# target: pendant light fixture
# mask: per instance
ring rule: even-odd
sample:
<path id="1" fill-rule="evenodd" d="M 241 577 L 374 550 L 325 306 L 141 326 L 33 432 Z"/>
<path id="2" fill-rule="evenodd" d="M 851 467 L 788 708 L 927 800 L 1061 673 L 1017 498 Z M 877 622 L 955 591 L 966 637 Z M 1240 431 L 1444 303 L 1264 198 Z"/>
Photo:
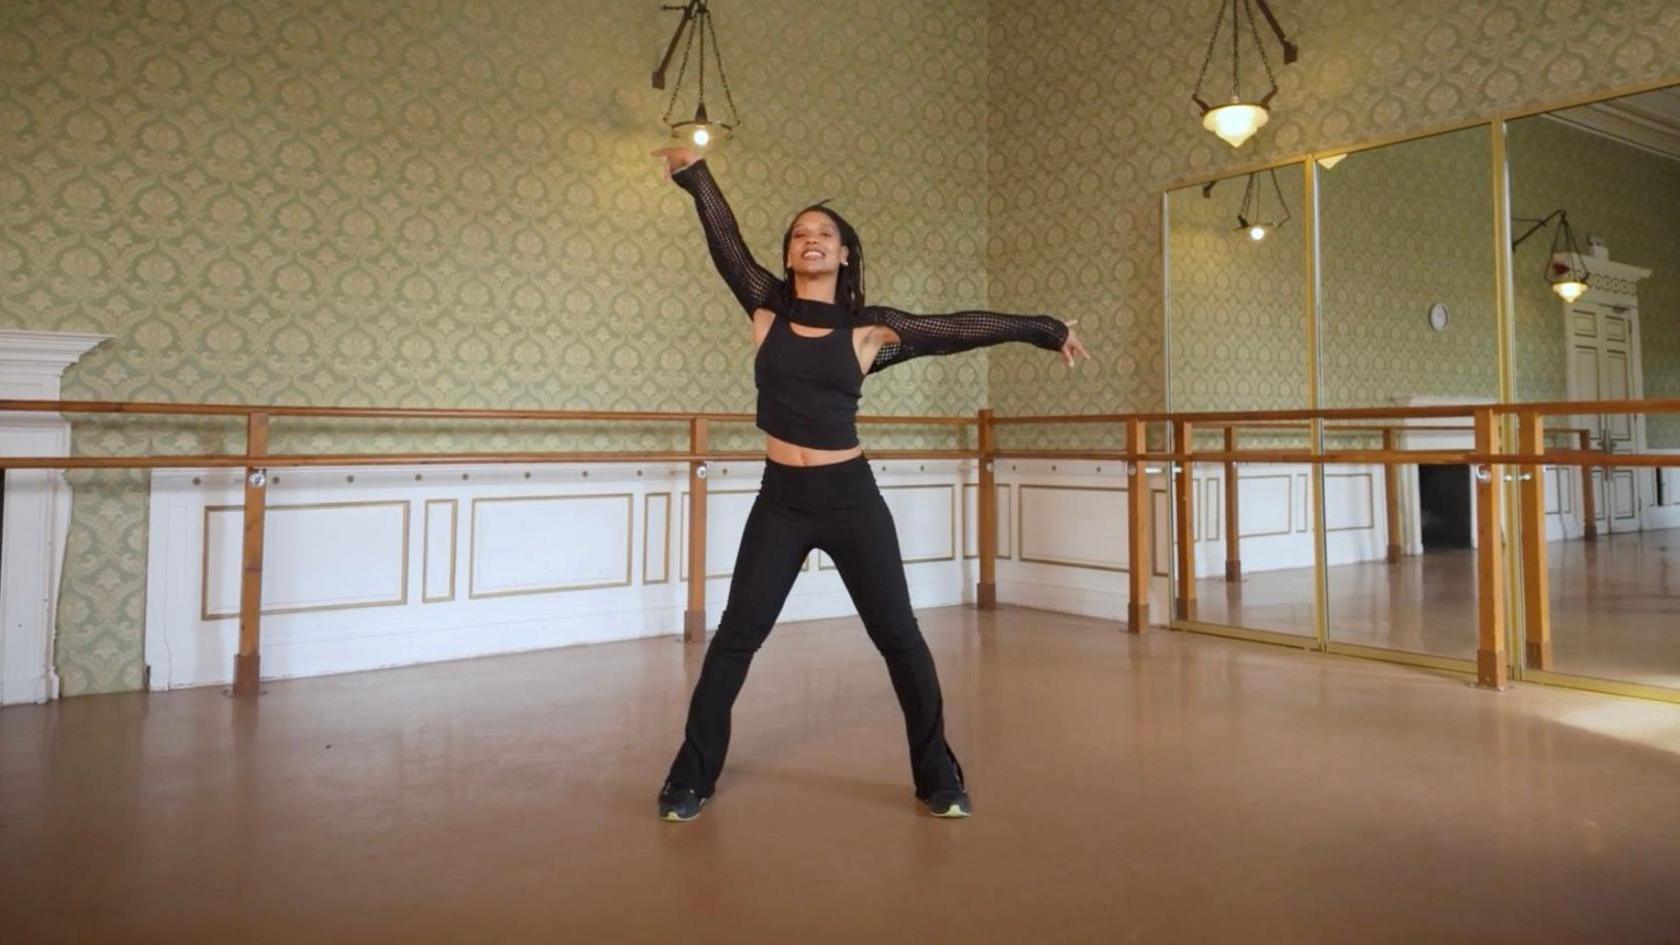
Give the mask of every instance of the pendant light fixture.
<path id="1" fill-rule="evenodd" d="M 1246 178 L 1244 194 L 1237 213 L 1237 230 L 1253 241 L 1258 242 L 1279 229 L 1292 218 L 1291 214 L 1277 178 L 1276 169 L 1272 168 L 1264 172 L 1251 172 Z M 1262 173 L 1268 176 L 1273 197 L 1269 202 L 1265 196 L 1266 187 L 1256 181 Z M 1218 181 L 1203 185 L 1203 198 L 1211 198 L 1212 192 Z M 1274 207 L 1268 209 L 1264 205 L 1268 202 L 1275 203 Z"/>
<path id="2" fill-rule="evenodd" d="M 702 149 L 729 137 L 740 122 L 723 65 L 707 0 L 689 0 L 684 6 L 663 6 L 664 11 L 681 12 L 682 16 L 662 58 L 652 76 L 652 87 L 663 91 L 666 87 L 666 73 L 679 44 L 683 46 L 683 53 L 672 94 L 662 119 L 671 130 L 672 137 L 687 145 Z M 672 122 L 672 115 L 677 111 L 690 59 L 698 36 L 699 56 L 696 69 L 697 94 L 693 117 Z M 706 102 L 708 42 L 714 71 L 722 86 L 728 113 L 727 121 L 715 119 L 709 114 Z"/>
<path id="3" fill-rule="evenodd" d="M 1567 303 L 1574 303 L 1588 290 L 1589 274 L 1564 209 L 1558 209 L 1541 218 L 1516 218 L 1516 222 L 1525 222 L 1534 224 L 1511 243 L 1513 251 L 1523 242 L 1556 218 L 1557 222 L 1549 252 L 1544 262 L 1542 274 L 1550 289 Z"/>
<path id="4" fill-rule="evenodd" d="M 1289 41 L 1265 0 L 1221 0 L 1220 7 L 1191 99 L 1202 109 L 1203 126 L 1234 147 L 1240 147 L 1269 120 L 1269 106 L 1278 89 L 1268 53 L 1259 35 L 1254 10 L 1257 5 L 1282 47 L 1284 64 L 1294 63 L 1298 58 L 1298 48 Z M 1217 105 L 1210 104 L 1203 96 L 1203 87 L 1228 14 L 1231 22 L 1231 84 L 1229 100 Z M 1244 99 L 1241 87 L 1241 46 L 1245 18 L 1248 32 L 1265 72 L 1269 88 L 1259 99 Z"/>

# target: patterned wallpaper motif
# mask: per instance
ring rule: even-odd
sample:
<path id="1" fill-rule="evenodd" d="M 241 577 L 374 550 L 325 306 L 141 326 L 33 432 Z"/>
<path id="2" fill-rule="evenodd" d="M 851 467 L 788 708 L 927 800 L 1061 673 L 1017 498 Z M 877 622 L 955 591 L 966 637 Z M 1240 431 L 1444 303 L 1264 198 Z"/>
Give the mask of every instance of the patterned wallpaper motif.
<path id="1" fill-rule="evenodd" d="M 1280 4 L 1278 14 L 1303 50 L 1301 60 L 1279 71 L 1280 89 L 1271 123 L 1238 152 L 1200 128 L 1188 95 L 1217 7 L 1217 0 L 1196 0 L 1180 5 L 1111 3 L 1106 0 L 993 0 L 989 5 L 992 92 L 989 111 L 990 238 L 987 255 L 992 304 L 1077 314 L 1095 359 L 1071 377 L 1022 351 L 999 351 L 990 363 L 992 403 L 1001 413 L 1051 413 L 1157 407 L 1163 401 L 1159 193 L 1174 182 L 1273 156 L 1396 135 L 1585 92 L 1680 75 L 1680 5 L 1667 0 L 1608 0 L 1600 3 L 1503 0 L 1469 4 L 1438 0 L 1401 4 L 1370 0 L 1328 0 Z M 1012 428 L 1007 445 L 1072 445 L 1042 432 Z"/>
<path id="2" fill-rule="evenodd" d="M 10 0 L 0 6 L 0 325 L 114 335 L 65 376 L 66 398 L 346 404 L 752 410 L 751 336 L 709 263 L 689 204 L 648 158 L 664 103 L 646 80 L 675 21 L 652 5 L 572 0 L 327 1 L 301 5 L 279 0 Z M 987 300 L 986 33 L 983 2 L 877 0 L 807 6 L 794 19 L 780 0 L 732 0 L 715 11 L 732 85 L 746 119 L 737 145 L 714 160 L 753 248 L 772 260 L 790 211 L 826 196 L 858 222 L 869 252 L 872 296 L 914 311 L 957 309 Z M 67 695 L 139 686 L 144 587 L 145 476 L 79 473 L 59 631 L 59 666 Z M 376 424 L 312 424 L 277 428 L 275 450 L 531 446 L 597 448 L 661 447 L 682 441 L 670 426 L 626 433 L 578 427 L 516 435 L 482 425 L 398 433 Z M 985 353 L 904 364 L 866 386 L 865 412 L 970 413 L 986 401 Z M 238 448 L 241 431 L 225 425 L 77 419 L 78 452 Z M 871 446 L 949 439 L 908 430 L 869 434 Z M 752 447 L 761 440 L 748 425 L 719 437 L 720 447 Z"/>
<path id="3" fill-rule="evenodd" d="M 1564 207 L 1584 251 L 1589 234 L 1603 238 L 1612 260 L 1651 269 L 1653 274 L 1638 285 L 1644 388 L 1647 397 L 1680 396 L 1680 162 L 1540 117 L 1511 122 L 1509 129 L 1512 199 L 1515 215 L 1536 217 Z M 1567 389 L 1562 308 L 1539 276 L 1551 246 L 1549 229 L 1518 246 L 1515 260 L 1518 364 L 1515 378 L 1521 399 L 1564 399 Z M 1680 447 L 1680 418 L 1658 416 L 1647 419 L 1647 442 L 1651 447 Z"/>
<path id="4" fill-rule="evenodd" d="M 1351 154 L 1320 175 L 1321 234 L 1321 355 L 1324 381 L 1322 402 L 1327 408 L 1384 405 L 1406 396 L 1425 395 L 1491 399 L 1498 397 L 1489 132 L 1483 127 Z M 1428 308 L 1437 301 L 1448 305 L 1448 330 L 1438 333 L 1427 324 Z"/>
<path id="5" fill-rule="evenodd" d="M 1168 264 L 1168 406 L 1176 410 L 1286 409 L 1307 407 L 1309 399 L 1307 340 L 1304 324 L 1305 288 L 1302 224 L 1302 172 L 1300 164 L 1278 169 L 1277 182 L 1293 219 L 1258 242 L 1237 229 L 1235 219 L 1245 191 L 1247 177 L 1222 179 L 1206 197 L 1200 185 L 1178 189 L 1168 195 L 1169 241 Z M 1254 186 L 1264 192 L 1264 219 L 1279 219 L 1270 174 L 1257 176 Z"/>

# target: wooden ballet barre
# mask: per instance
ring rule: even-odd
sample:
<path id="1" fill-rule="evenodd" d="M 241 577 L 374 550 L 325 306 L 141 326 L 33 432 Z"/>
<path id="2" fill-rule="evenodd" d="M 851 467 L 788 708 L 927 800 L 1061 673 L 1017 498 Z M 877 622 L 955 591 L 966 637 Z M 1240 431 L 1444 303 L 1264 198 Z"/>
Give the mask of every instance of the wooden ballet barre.
<path id="1" fill-rule="evenodd" d="M 1337 408 L 1243 411 L 1153 411 L 1122 413 L 994 416 L 993 425 L 1069 423 L 1127 423 L 1134 420 L 1146 422 L 1170 422 L 1184 420 L 1195 425 L 1210 426 L 1222 421 L 1238 422 L 1284 420 L 1334 420 L 1428 418 L 1461 418 L 1483 412 L 1499 415 L 1530 413 L 1549 415 L 1659 413 L 1680 412 L 1680 397 L 1641 400 L 1555 401 L 1478 405 L 1446 405 L 1419 407 Z"/>
<path id="2" fill-rule="evenodd" d="M 348 466 L 441 465 L 488 465 L 586 463 L 710 462 L 763 460 L 763 450 L 697 453 L 676 451 L 614 452 L 314 454 L 212 454 L 204 455 L 28 457 L 0 458 L 0 465 L 13 469 L 144 469 L 244 467 L 259 459 L 262 468 L 298 468 Z M 866 453 L 870 460 L 949 459 L 977 459 L 978 450 L 880 450 Z"/>
<path id="3" fill-rule="evenodd" d="M 155 402 L 118 402 L 62 400 L 0 400 L 0 411 L 52 412 L 93 414 L 244 417 L 260 413 L 272 418 L 487 420 L 552 421 L 683 422 L 698 418 L 713 422 L 755 422 L 755 413 L 721 412 L 619 411 L 402 407 L 386 408 L 290 405 L 182 404 Z M 965 426 L 977 423 L 975 417 L 938 415 L 920 416 L 884 415 L 858 415 L 857 422 L 867 424 L 894 424 L 924 426 Z"/>
<path id="4" fill-rule="evenodd" d="M 999 417 L 987 408 L 972 416 L 859 415 L 859 424 L 958 428 L 978 427 L 978 448 L 868 451 L 869 460 L 979 460 L 980 607 L 996 607 L 997 500 L 993 464 L 996 459 L 1057 459 L 1125 462 L 1128 486 L 1129 630 L 1142 633 L 1148 622 L 1152 551 L 1148 475 L 1164 472 L 1176 486 L 1178 579 L 1173 609 L 1182 617 L 1194 617 L 1193 466 L 1198 462 L 1223 464 L 1226 470 L 1227 580 L 1241 579 L 1236 464 L 1382 465 L 1390 487 L 1390 560 L 1397 559 L 1397 468 L 1402 465 L 1471 465 L 1477 468 L 1479 679 L 1486 685 L 1502 685 L 1503 606 L 1498 567 L 1498 508 L 1507 479 L 1521 482 L 1524 521 L 1538 515 L 1543 529 L 1541 465 L 1581 467 L 1589 538 L 1594 532 L 1592 468 L 1680 465 L 1674 456 L 1593 451 L 1590 431 L 1569 427 L 1545 429 L 1545 416 L 1680 412 L 1680 398 L 1643 401 L 1553 402 L 1503 405 L 1260 411 L 1164 412 Z M 683 638 L 695 643 L 705 638 L 707 476 L 709 463 L 761 461 L 763 451 L 724 451 L 711 448 L 712 424 L 753 422 L 753 413 L 703 412 L 274 406 L 87 401 L 0 400 L 1 411 L 245 418 L 247 427 L 245 452 L 202 455 L 27 457 L 0 460 L 8 468 L 242 468 L 246 471 L 239 644 L 233 691 L 241 696 L 257 692 L 263 540 L 268 469 L 338 466 L 667 462 L 687 464 L 689 496 L 689 574 Z M 688 450 L 315 454 L 271 454 L 270 423 L 279 418 L 462 421 L 685 422 L 688 426 Z M 1119 423 L 1124 426 L 1124 449 L 997 450 L 998 425 Z M 1292 430 L 1305 427 L 1335 436 L 1382 435 L 1381 450 L 1239 449 L 1239 429 Z M 1469 432 L 1475 445 L 1466 451 L 1396 449 L 1403 433 Z M 1472 418 L 1471 426 L 1403 423 L 1324 425 L 1323 421 L 1426 419 Z M 1146 439 L 1150 423 L 1166 424 L 1172 432 L 1171 448 L 1150 451 Z M 1222 432 L 1219 450 L 1197 451 L 1193 439 L 1201 427 Z M 1504 419 L 1513 419 L 1520 433 L 1515 453 L 1503 441 Z M 1570 438 L 1577 449 L 1547 452 L 1547 437 Z M 1534 550 L 1523 547 L 1525 573 L 1532 573 Z M 1520 467 L 1515 477 L 1497 467 Z"/>

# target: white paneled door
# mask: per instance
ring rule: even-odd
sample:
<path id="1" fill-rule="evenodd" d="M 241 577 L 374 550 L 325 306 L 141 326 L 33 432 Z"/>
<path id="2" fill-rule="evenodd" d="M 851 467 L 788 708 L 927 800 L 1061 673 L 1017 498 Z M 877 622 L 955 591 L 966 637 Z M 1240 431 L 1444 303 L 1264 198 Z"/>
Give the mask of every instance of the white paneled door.
<path id="1" fill-rule="evenodd" d="M 1580 302 L 1566 307 L 1566 321 L 1569 338 L 1569 399 L 1588 401 L 1637 399 L 1643 397 L 1637 310 L 1628 306 Z M 1608 465 L 1593 471 L 1597 521 L 1600 532 L 1627 532 L 1640 530 L 1643 509 L 1654 503 L 1654 479 L 1649 469 Z M 1643 415 L 1617 414 L 1585 414 L 1574 417 L 1575 425 L 1592 431 L 1595 447 L 1617 453 L 1638 452 L 1646 447 Z"/>

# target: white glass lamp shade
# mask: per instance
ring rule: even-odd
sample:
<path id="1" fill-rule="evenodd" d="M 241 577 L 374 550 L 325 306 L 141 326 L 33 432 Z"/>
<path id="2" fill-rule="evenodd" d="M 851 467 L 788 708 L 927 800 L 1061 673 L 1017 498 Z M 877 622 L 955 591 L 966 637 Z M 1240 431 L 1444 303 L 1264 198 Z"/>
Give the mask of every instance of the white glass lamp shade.
<path id="1" fill-rule="evenodd" d="M 1204 115 L 1203 126 L 1234 147 L 1239 147 L 1257 132 L 1269 119 L 1269 112 L 1263 107 L 1255 104 L 1233 103 L 1208 110 Z"/>
<path id="2" fill-rule="evenodd" d="M 1567 276 L 1566 278 L 1551 285 L 1552 290 L 1567 303 L 1572 303 L 1579 299 L 1588 289 L 1587 283 L 1577 279 L 1573 276 Z"/>

